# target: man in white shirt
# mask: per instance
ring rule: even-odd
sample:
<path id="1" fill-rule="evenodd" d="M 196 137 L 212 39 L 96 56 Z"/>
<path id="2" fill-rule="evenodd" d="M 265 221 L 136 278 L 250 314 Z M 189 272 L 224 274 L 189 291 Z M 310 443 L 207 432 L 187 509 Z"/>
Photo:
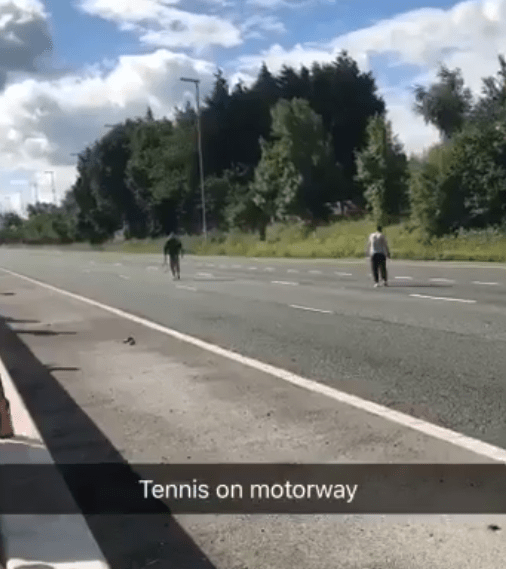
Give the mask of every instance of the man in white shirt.
<path id="1" fill-rule="evenodd" d="M 385 286 L 388 286 L 387 278 L 386 259 L 390 258 L 390 254 L 386 238 L 382 232 L 382 227 L 378 226 L 376 231 L 369 236 L 367 246 L 366 255 L 370 256 L 373 276 L 374 280 L 374 286 L 379 287 L 379 269 L 381 272 L 381 276 Z"/>

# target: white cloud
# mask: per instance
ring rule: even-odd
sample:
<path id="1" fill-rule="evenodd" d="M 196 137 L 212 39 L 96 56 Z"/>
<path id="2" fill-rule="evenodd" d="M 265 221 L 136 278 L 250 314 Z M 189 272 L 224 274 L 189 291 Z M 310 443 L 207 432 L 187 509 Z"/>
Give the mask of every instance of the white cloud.
<path id="1" fill-rule="evenodd" d="M 257 14 L 246 19 L 242 25 L 242 29 L 245 39 L 252 39 L 250 38 L 260 39 L 264 39 L 264 34 L 256 30 L 261 30 L 272 33 L 281 34 L 286 33 L 286 28 L 282 22 L 273 16 L 264 16 Z"/>
<path id="2" fill-rule="evenodd" d="M 183 48 L 194 48 L 201 49 L 211 45 L 217 45 L 228 48 L 240 45 L 242 41 L 240 29 L 231 22 L 218 16 L 192 13 L 174 8 L 175 2 L 166 2 L 162 0 L 142 0 L 138 2 L 134 0 L 81 0 L 80 8 L 86 13 L 104 18 L 115 22 L 122 30 L 135 31 L 139 36 L 141 43 L 158 47 Z"/>
<path id="3" fill-rule="evenodd" d="M 52 81 L 27 80 L 7 87 L 0 97 L 0 168 L 11 169 L 19 168 L 33 171 L 56 170 L 55 181 L 59 196 L 72 184 L 76 174 L 75 166 L 77 159 L 71 153 L 80 151 L 107 131 L 105 125 L 120 122 L 129 117 L 144 115 L 149 104 L 156 116 L 171 116 L 175 106 L 181 104 L 188 87 L 178 79 L 182 76 L 195 76 L 201 79 L 203 93 L 209 90 L 214 80 L 215 66 L 204 60 L 197 60 L 183 54 L 175 54 L 165 50 L 159 50 L 151 54 L 121 57 L 113 70 L 103 71 L 97 69 L 84 75 L 71 75 Z"/>
<path id="4" fill-rule="evenodd" d="M 41 56 L 50 54 L 52 50 L 52 43 L 47 25 L 47 16 L 42 3 L 37 0 L 0 0 L 0 89 L 4 86 L 9 72 L 35 72 L 37 68 L 37 62 Z"/>

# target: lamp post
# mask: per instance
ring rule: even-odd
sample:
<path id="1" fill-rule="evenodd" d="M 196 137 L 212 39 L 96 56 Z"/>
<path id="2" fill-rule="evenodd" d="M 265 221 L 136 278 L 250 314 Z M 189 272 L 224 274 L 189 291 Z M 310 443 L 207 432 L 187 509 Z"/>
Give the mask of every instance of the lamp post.
<path id="1" fill-rule="evenodd" d="M 52 187 L 53 199 L 55 206 L 56 204 L 56 191 L 54 179 L 54 171 L 50 170 L 52 171 L 45 171 L 46 174 L 51 174 L 52 183 Z"/>
<path id="2" fill-rule="evenodd" d="M 196 87 L 197 124 L 198 136 L 199 165 L 201 190 L 202 207 L 203 229 L 204 239 L 207 239 L 206 213 L 205 204 L 204 178 L 201 133 L 201 120 L 200 113 L 199 90 L 199 86 L 200 80 L 198 79 L 180 77 L 180 81 L 194 83 Z"/>

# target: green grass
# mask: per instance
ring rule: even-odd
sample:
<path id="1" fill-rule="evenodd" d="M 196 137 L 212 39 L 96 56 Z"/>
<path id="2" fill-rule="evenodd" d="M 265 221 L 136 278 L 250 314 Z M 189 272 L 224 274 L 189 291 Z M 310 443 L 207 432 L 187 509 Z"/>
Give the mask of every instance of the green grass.
<path id="1" fill-rule="evenodd" d="M 206 244 L 202 238 L 194 238 L 187 249 L 196 254 L 259 257 L 318 258 L 359 258 L 364 257 L 366 238 L 375 228 L 372 222 L 362 221 L 340 221 L 328 226 L 317 228 L 315 232 L 310 232 L 301 226 L 293 225 L 276 225 L 269 228 L 266 241 L 262 243 L 256 236 L 236 234 L 228 237 L 218 236 L 209 238 Z M 419 231 L 401 223 L 388 226 L 384 230 L 389 242 L 392 258 L 418 260 L 489 261 L 506 262 L 506 233 L 492 230 L 435 239 L 429 244 L 425 245 Z"/>
<path id="2" fill-rule="evenodd" d="M 309 232 L 304 226 L 293 224 L 289 225 L 277 224 L 268 228 L 266 241 L 262 242 L 256 235 L 237 233 L 228 234 L 214 233 L 209 235 L 207 242 L 200 236 L 182 237 L 185 250 L 189 254 L 247 257 L 296 258 L 360 258 L 364 256 L 366 238 L 370 232 L 374 230 L 374 223 L 367 221 L 340 221 L 330 225 L 317 228 L 315 232 Z M 418 231 L 407 224 L 399 223 L 385 227 L 384 231 L 388 239 L 393 259 L 467 261 L 485 261 L 506 262 L 506 232 L 492 229 L 483 231 L 462 233 L 458 235 L 435 239 L 429 244 L 424 244 Z M 153 240 L 144 240 L 108 243 L 98 247 L 82 244 L 76 244 L 62 247 L 73 250 L 99 250 L 109 252 L 134 253 L 161 253 L 165 238 Z"/>

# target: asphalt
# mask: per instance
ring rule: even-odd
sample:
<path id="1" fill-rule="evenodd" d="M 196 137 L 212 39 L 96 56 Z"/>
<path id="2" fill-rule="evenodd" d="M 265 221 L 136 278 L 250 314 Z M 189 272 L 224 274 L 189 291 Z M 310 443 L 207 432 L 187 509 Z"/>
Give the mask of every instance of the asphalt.
<path id="1" fill-rule="evenodd" d="M 490 461 L 476 454 L 316 393 L 301 389 L 276 377 L 173 338 L 128 319 L 5 272 L 0 272 L 0 356 L 6 365 L 56 463 L 116 461 L 189 463 L 224 462 L 432 462 L 481 463 Z M 482 516 L 461 518 L 409 516 L 400 517 L 240 515 L 229 516 L 175 515 L 157 516 L 87 516 L 88 524 L 112 569 L 254 569 L 258 567 L 320 569 L 496 569 L 502 565 L 506 552 L 504 534 L 505 516 Z M 145 312 L 148 298 L 159 305 L 158 322 L 177 310 L 192 315 L 192 306 L 199 294 L 175 287 L 166 274 L 114 265 L 97 267 L 94 294 L 107 290 L 117 305 L 134 291 L 142 304 L 137 313 Z M 267 302 L 269 310 L 260 310 L 261 302 L 253 300 L 244 318 L 280 319 L 281 327 L 295 319 L 288 332 L 298 327 L 317 329 L 327 314 L 288 311 L 279 298 L 277 310 L 273 301 Z M 79 282 L 93 292 L 78 266 L 63 258 L 67 276 L 46 261 L 46 280 L 71 279 L 76 289 Z M 31 551 L 29 546 L 22 553 L 27 566 L 53 567 L 58 560 Z M 35 256 L 24 261 L 26 270 L 41 271 Z M 201 293 L 209 306 L 226 293 Z M 228 301 L 217 306 L 247 304 L 242 299 L 226 295 Z M 298 346 L 315 362 L 311 346 Z M 130 281 L 120 278 L 116 270 L 129 271 Z M 158 287 L 164 291 L 165 304 L 153 292 Z M 134 346 L 122 342 L 129 335 L 135 339 Z M 239 316 L 229 324 L 238 329 Z M 74 551 L 75 559 L 83 558 L 82 552 Z"/>
<path id="2" fill-rule="evenodd" d="M 161 256 L 39 251 L 3 249 L 0 253 L 0 266 L 144 317 L 169 327 L 337 388 L 504 448 L 506 439 L 503 403 L 506 399 L 504 372 L 506 368 L 506 273 L 504 265 L 489 265 L 393 262 L 389 265 L 391 288 L 373 289 L 366 262 L 259 260 L 224 258 L 183 258 L 181 281 L 176 282 L 161 268 Z"/>

